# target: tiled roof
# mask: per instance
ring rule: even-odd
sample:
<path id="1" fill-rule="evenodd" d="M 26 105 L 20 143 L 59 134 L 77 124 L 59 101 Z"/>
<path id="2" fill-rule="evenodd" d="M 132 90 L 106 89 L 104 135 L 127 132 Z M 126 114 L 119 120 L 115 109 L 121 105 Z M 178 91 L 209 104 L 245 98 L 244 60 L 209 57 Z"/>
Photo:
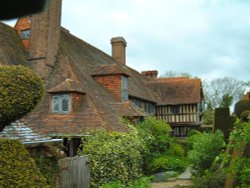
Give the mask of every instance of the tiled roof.
<path id="1" fill-rule="evenodd" d="M 133 102 L 129 101 L 125 101 L 127 102 L 120 102 L 112 103 L 112 107 L 113 105 L 119 112 L 123 117 L 143 117 L 148 115 L 143 111 L 143 110 L 136 106 Z"/>
<path id="2" fill-rule="evenodd" d="M 0 51 L 0 65 L 17 65 L 19 64 L 29 66 L 26 60 L 24 47 L 22 45 L 20 41 L 20 39 L 18 35 L 12 27 L 8 26 L 7 25 L 0 22 L 0 46 L 1 44 Z"/>
<path id="3" fill-rule="evenodd" d="M 1 133 L 0 131 L 0 138 L 2 138 L 13 139 L 18 140 L 25 144 L 36 143 L 44 143 L 55 142 L 59 142 L 63 141 L 60 139 L 52 139 L 49 137 L 40 135 L 30 128 L 26 126 L 22 123 L 18 121 L 15 122 L 8 126 L 7 125 Z"/>
<path id="4" fill-rule="evenodd" d="M 86 93 L 79 82 L 78 81 L 74 81 L 70 79 L 66 79 L 65 81 L 58 85 L 48 90 L 48 92 L 52 93 L 61 92 L 71 92 Z"/>
<path id="5" fill-rule="evenodd" d="M 192 79 L 193 78 L 180 77 L 176 77 L 178 78 L 162 78 L 154 80 L 148 82 L 148 84 L 153 91 L 157 99 L 157 104 L 160 105 L 171 105 L 186 104 L 199 103 L 203 97 L 201 82 L 201 80 L 196 78 Z"/>
<path id="6" fill-rule="evenodd" d="M 99 65 L 96 69 L 93 74 L 93 76 L 106 75 L 111 75 L 118 74 L 130 76 L 128 70 L 128 68 L 127 67 L 116 63 L 117 64 L 111 64 Z"/>

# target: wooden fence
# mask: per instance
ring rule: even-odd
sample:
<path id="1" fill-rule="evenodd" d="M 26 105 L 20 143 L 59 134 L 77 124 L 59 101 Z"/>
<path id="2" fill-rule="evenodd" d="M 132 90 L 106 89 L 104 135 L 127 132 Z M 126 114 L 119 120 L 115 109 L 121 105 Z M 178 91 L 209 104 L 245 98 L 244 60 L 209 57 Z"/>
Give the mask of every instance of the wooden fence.
<path id="1" fill-rule="evenodd" d="M 60 170 L 58 180 L 57 188 L 89 188 L 90 186 L 90 171 L 88 165 L 88 157 L 86 156 L 80 156 L 82 157 L 77 156 L 75 157 L 68 157 L 63 159 L 59 161 L 59 166 Z"/>

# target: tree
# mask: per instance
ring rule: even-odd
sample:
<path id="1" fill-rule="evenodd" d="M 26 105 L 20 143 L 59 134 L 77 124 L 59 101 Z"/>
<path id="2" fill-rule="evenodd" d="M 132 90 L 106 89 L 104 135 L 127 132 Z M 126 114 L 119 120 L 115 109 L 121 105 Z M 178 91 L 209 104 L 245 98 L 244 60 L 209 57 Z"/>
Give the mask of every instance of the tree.
<path id="1" fill-rule="evenodd" d="M 25 115 L 33 109 L 40 100 L 44 92 L 44 88 L 42 80 L 40 79 L 38 75 L 34 73 L 31 69 L 21 66 L 2 66 L 0 69 L 0 131 L 6 126 Z"/>
<path id="2" fill-rule="evenodd" d="M 244 84 L 244 82 L 231 77 L 223 77 L 225 78 L 220 78 L 214 79 L 210 81 L 203 81 L 203 87 L 205 99 L 205 101 L 207 105 L 207 109 L 212 109 L 212 110 L 218 107 L 230 107 L 233 103 L 237 101 L 242 97 L 246 87 Z"/>

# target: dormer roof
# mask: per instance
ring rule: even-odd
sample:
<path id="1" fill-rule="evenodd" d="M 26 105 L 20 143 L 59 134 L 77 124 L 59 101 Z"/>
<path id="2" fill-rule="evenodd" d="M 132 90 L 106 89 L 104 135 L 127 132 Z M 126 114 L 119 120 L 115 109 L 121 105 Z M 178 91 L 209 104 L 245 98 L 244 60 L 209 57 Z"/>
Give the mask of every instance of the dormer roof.
<path id="1" fill-rule="evenodd" d="M 122 65 L 118 64 L 107 64 L 103 65 L 99 65 L 94 71 L 92 75 L 92 76 L 96 76 L 113 75 L 119 75 L 117 74 L 128 76 L 132 76 L 129 73 L 129 72 L 128 68 Z"/>
<path id="2" fill-rule="evenodd" d="M 69 79 L 66 79 L 65 81 L 58 85 L 48 90 L 49 93 L 53 93 L 66 92 L 73 92 L 82 93 L 86 93 L 86 92 L 82 87 L 80 83 L 80 82 Z"/>

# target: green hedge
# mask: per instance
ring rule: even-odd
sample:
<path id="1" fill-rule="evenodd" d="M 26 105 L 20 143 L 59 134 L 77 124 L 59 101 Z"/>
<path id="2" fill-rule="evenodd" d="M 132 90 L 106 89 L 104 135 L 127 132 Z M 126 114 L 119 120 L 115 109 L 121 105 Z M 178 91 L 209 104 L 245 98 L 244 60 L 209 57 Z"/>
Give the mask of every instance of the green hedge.
<path id="1" fill-rule="evenodd" d="M 217 108 L 215 109 L 214 124 L 214 131 L 216 131 L 218 129 L 222 131 L 226 140 L 230 139 L 229 138 L 230 133 L 232 132 L 233 126 L 235 120 L 234 118 L 230 116 L 230 112 L 229 108 Z"/>
<path id="2" fill-rule="evenodd" d="M 15 140 L 12 140 L 0 139 L 0 187 L 17 188 L 47 188 L 49 187 L 46 183 L 45 179 L 41 174 L 36 166 L 34 161 L 30 156 L 28 152 L 21 143 Z"/>
<path id="3" fill-rule="evenodd" d="M 2 66 L 0 69 L 0 127 L 0 131 L 5 126 L 16 120 L 20 118 L 32 110 L 40 100 L 43 94 L 44 90 L 43 84 L 41 79 L 31 69 L 21 66 Z"/>

